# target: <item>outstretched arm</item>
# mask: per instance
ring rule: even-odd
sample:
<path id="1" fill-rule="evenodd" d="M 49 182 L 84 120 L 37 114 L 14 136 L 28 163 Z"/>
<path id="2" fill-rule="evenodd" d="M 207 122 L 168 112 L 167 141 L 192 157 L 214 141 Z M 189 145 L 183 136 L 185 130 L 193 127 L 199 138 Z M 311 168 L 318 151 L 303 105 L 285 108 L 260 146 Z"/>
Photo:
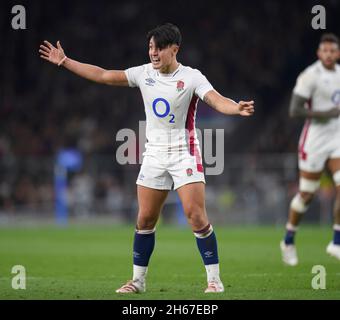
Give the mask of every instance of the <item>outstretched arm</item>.
<path id="1" fill-rule="evenodd" d="M 254 101 L 241 101 L 237 103 L 232 100 L 221 95 L 215 90 L 211 90 L 206 93 L 204 97 L 204 101 L 210 106 L 216 110 L 224 114 L 231 115 L 251 116 L 254 112 Z"/>
<path id="2" fill-rule="evenodd" d="M 293 94 L 291 99 L 289 111 L 289 115 L 292 117 L 312 118 L 319 119 L 326 119 L 338 117 L 340 114 L 340 109 L 339 107 L 335 107 L 327 111 L 315 111 L 308 109 L 305 108 L 305 102 L 306 104 L 309 100 L 296 94 Z"/>
<path id="3" fill-rule="evenodd" d="M 54 47 L 49 41 L 44 41 L 44 45 L 40 45 L 39 53 L 41 58 L 59 66 L 63 66 L 67 69 L 76 74 L 82 77 L 92 81 L 104 84 L 116 86 L 128 86 L 128 81 L 124 71 L 118 70 L 107 70 L 93 65 L 81 63 L 75 60 L 70 59 L 66 56 L 62 47 L 59 40 L 57 43 L 57 47 Z"/>

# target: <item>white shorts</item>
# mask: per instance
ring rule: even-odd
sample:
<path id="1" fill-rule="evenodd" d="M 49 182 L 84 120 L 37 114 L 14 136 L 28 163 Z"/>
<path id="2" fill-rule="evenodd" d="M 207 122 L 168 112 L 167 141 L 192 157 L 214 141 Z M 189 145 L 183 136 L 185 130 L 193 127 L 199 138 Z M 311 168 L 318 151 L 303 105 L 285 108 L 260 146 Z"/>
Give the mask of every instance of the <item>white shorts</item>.
<path id="1" fill-rule="evenodd" d="M 310 121 L 306 121 L 306 122 L 300 137 L 299 148 L 299 169 L 304 171 L 311 172 L 320 172 L 324 170 L 325 164 L 328 159 L 340 158 L 340 135 L 339 130 L 333 131 L 323 130 L 320 126 L 312 124 Z"/>
<path id="2" fill-rule="evenodd" d="M 172 188 L 175 190 L 184 185 L 195 182 L 201 182 L 205 183 L 205 179 L 204 172 L 200 156 L 192 156 L 187 150 L 180 153 L 169 154 L 165 152 L 146 153 L 144 156 L 140 171 L 137 179 L 136 184 L 147 187 L 160 190 L 171 190 Z"/>

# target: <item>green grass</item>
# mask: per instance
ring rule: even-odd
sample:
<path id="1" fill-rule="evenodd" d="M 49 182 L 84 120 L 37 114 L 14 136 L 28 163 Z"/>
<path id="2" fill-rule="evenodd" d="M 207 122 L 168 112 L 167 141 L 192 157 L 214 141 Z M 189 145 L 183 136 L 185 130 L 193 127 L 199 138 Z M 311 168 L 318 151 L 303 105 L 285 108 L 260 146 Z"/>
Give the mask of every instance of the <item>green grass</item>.
<path id="1" fill-rule="evenodd" d="M 340 262 L 325 253 L 325 248 L 332 236 L 332 229 L 319 227 L 303 226 L 297 236 L 300 264 L 294 268 L 284 266 L 281 261 L 278 243 L 282 236 L 283 228 L 265 227 L 243 227 L 215 228 L 218 239 L 221 268 L 221 275 L 227 292 L 219 295 L 204 295 L 203 291 L 206 285 L 205 271 L 199 255 L 194 237 L 188 228 L 180 228 L 160 226 L 157 230 L 155 250 L 150 263 L 146 294 L 122 296 L 115 293 L 115 289 L 131 277 L 131 250 L 133 238 L 133 226 L 71 226 L 66 228 L 49 227 L 19 228 L 0 228 L 0 299 L 340 299 Z M 26 290 L 15 290 L 11 288 L 12 275 L 11 268 L 15 265 L 24 265 L 27 273 Z M 323 265 L 327 272 L 327 286 L 325 290 L 313 290 L 310 284 L 314 275 L 311 271 L 314 265 Z"/>

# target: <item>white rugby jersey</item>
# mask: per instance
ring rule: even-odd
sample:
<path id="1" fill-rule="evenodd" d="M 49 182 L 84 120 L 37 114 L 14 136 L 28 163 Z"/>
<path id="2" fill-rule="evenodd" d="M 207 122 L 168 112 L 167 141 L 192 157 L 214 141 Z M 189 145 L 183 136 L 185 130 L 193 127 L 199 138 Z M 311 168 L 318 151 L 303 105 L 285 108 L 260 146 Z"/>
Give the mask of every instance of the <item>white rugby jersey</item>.
<path id="1" fill-rule="evenodd" d="M 164 151 L 169 152 L 181 150 L 186 146 L 192 155 L 195 149 L 199 148 L 199 144 L 195 128 L 195 121 L 198 99 L 199 98 L 203 100 L 205 94 L 213 88 L 204 75 L 198 70 L 179 64 L 179 66 L 172 74 L 163 74 L 153 68 L 151 63 L 130 68 L 125 71 L 128 81 L 130 87 L 138 87 L 142 94 L 146 116 L 146 151 Z"/>
<path id="2" fill-rule="evenodd" d="M 293 93 L 310 100 L 309 106 L 312 110 L 319 111 L 327 111 L 337 106 L 340 107 L 340 66 L 336 64 L 335 70 L 329 70 L 325 68 L 320 60 L 318 60 L 307 68 L 299 75 Z M 340 129 L 340 118 L 331 118 L 326 123 L 313 119 L 311 124 L 316 124 L 325 129 Z"/>

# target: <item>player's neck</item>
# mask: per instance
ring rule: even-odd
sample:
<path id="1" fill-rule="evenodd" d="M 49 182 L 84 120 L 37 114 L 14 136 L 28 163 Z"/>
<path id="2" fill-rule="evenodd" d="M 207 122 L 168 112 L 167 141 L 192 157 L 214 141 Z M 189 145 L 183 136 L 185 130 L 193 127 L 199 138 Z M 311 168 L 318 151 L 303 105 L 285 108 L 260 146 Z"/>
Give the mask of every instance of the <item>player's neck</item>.
<path id="1" fill-rule="evenodd" d="M 170 74 L 177 70 L 177 68 L 178 68 L 180 64 L 176 61 L 178 60 L 174 60 L 172 63 L 166 66 L 164 66 L 164 68 L 159 69 L 159 72 L 163 74 Z"/>
<path id="2" fill-rule="evenodd" d="M 328 65 L 326 65 L 322 62 L 321 62 L 323 67 L 327 70 L 330 71 L 335 71 L 336 67 L 335 68 L 336 64 L 335 63 L 327 66 Z"/>

